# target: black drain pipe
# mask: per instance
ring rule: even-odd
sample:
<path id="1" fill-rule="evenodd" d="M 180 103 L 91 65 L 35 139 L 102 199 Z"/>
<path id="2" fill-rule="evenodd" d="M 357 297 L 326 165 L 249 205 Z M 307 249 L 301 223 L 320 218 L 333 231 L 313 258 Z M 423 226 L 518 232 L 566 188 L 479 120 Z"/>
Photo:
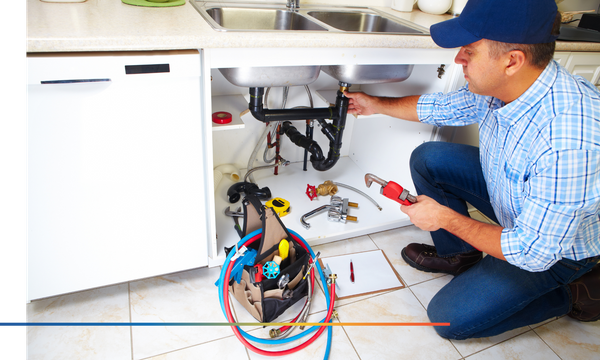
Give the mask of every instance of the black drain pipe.
<path id="1" fill-rule="evenodd" d="M 282 109 L 272 110 L 263 108 L 263 100 L 264 88 L 250 88 L 250 97 L 249 108 L 253 116 L 257 119 L 264 122 L 275 121 L 284 121 L 281 128 L 281 134 L 286 134 L 293 143 L 308 150 L 311 154 L 310 160 L 314 168 L 319 171 L 329 170 L 336 164 L 339 159 L 342 142 L 343 133 L 345 126 L 349 100 L 343 93 L 351 85 L 340 82 L 340 88 L 337 93 L 335 107 L 310 109 L 301 108 L 299 109 Z M 330 141 L 328 156 L 325 158 L 319 145 L 315 141 L 308 137 L 303 135 L 292 125 L 291 120 L 305 120 L 307 119 L 317 119 L 322 126 L 321 130 Z M 330 125 L 324 119 L 331 119 L 334 121 Z"/>
<path id="2" fill-rule="evenodd" d="M 250 92 L 249 110 L 256 119 L 263 122 L 278 121 L 300 120 L 313 119 L 333 119 L 334 115 L 334 108 L 308 108 L 286 109 L 263 109 L 263 102 L 264 88 L 260 87 L 249 88 Z"/>

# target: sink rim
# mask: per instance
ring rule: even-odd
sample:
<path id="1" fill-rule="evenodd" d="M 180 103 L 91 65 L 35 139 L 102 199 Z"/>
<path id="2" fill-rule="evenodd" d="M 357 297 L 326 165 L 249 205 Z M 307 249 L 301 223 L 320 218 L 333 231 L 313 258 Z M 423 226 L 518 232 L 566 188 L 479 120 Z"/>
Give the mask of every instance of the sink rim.
<path id="1" fill-rule="evenodd" d="M 193 0 L 189 2 L 199 12 L 202 17 L 215 31 L 226 32 L 285 32 L 300 33 L 304 34 L 309 33 L 330 33 L 351 34 L 374 35 L 399 35 L 422 36 L 430 36 L 429 29 L 404 19 L 398 18 L 392 15 L 371 7 L 322 5 L 310 4 L 304 6 L 294 11 L 286 8 L 285 4 L 277 3 L 254 3 L 232 2 L 222 2 Z M 213 8 L 266 9 L 280 10 L 293 12 L 303 17 L 308 21 L 324 28 L 327 31 L 319 30 L 290 30 L 268 29 L 245 29 L 225 28 L 219 25 L 206 11 Z M 396 32 L 380 32 L 348 31 L 336 28 L 313 17 L 307 13 L 312 11 L 331 12 L 359 12 L 367 14 L 376 15 L 388 20 L 418 31 L 418 33 Z"/>
<path id="2" fill-rule="evenodd" d="M 274 31 L 285 31 L 283 32 L 295 31 L 308 32 L 306 31 L 317 32 L 329 31 L 323 26 L 309 17 L 283 8 L 248 7 L 226 6 L 211 6 L 202 10 L 207 14 L 209 20 L 208 21 L 211 26 L 217 30 L 224 31 L 242 31 L 246 32 L 267 31 L 271 32 Z M 241 11 L 267 11 L 277 13 L 282 13 L 293 18 L 294 17 L 299 17 L 307 23 L 313 25 L 316 29 L 246 29 L 225 27 L 217 22 L 210 13 L 214 10 L 225 12 L 229 9 L 237 9 Z"/>

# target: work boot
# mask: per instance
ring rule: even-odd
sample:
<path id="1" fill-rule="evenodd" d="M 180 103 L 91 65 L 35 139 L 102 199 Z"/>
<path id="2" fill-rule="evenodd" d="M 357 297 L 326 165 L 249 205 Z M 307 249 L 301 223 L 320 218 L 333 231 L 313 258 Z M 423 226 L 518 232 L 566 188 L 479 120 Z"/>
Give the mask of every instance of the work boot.
<path id="1" fill-rule="evenodd" d="M 457 275 L 465 271 L 482 259 L 482 252 L 476 250 L 450 257 L 442 257 L 438 256 L 436 248 L 430 245 L 424 244 L 411 243 L 403 249 L 401 253 L 404 260 L 411 266 L 421 271 L 437 273 L 439 272 Z"/>
<path id="2" fill-rule="evenodd" d="M 570 284 L 569 284 L 572 295 L 572 310 L 568 315 L 573 318 L 580 321 L 587 322 L 596 321 L 600 319 L 600 265 L 596 265 L 588 272 Z"/>

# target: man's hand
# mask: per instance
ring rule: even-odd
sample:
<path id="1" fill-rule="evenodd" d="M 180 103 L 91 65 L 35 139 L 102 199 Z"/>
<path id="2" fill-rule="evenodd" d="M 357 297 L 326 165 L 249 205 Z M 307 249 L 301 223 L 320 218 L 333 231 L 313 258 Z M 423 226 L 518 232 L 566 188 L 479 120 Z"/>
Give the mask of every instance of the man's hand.
<path id="1" fill-rule="evenodd" d="M 348 109 L 348 113 L 356 115 L 371 115 L 377 113 L 377 98 L 366 94 L 361 92 L 355 92 L 351 93 L 346 91 L 345 90 L 344 95 L 350 99 Z"/>
<path id="2" fill-rule="evenodd" d="M 397 98 L 393 97 L 381 97 L 371 96 L 361 92 L 349 92 L 345 91 L 344 95 L 350 99 L 349 102 L 348 113 L 355 115 L 365 115 L 380 114 L 387 115 L 401 119 L 418 122 L 417 106 L 418 100 L 420 96 L 409 96 Z"/>
<path id="3" fill-rule="evenodd" d="M 417 198 L 417 202 L 409 206 L 401 205 L 401 211 L 408 215 L 412 223 L 419 228 L 426 231 L 436 231 L 440 229 L 444 229 L 465 241 L 480 250 L 501 260 L 506 260 L 502 252 L 501 245 L 501 239 L 502 227 L 481 222 L 460 214 L 449 208 L 440 204 L 430 197 L 420 194 Z"/>
<path id="4" fill-rule="evenodd" d="M 440 221 L 445 212 L 448 208 L 440 204 L 431 198 L 425 195 L 419 195 L 417 198 L 417 202 L 409 206 L 401 205 L 401 211 L 408 215 L 411 222 L 420 229 L 426 231 L 437 231 L 442 227 Z"/>

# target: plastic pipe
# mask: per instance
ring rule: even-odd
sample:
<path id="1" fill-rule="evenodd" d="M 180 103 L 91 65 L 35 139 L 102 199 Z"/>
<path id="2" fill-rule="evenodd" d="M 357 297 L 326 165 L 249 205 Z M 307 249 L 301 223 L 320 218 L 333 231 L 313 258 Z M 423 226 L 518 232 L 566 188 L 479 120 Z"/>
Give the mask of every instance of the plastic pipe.
<path id="1" fill-rule="evenodd" d="M 231 164 L 224 164 L 218 166 L 214 168 L 214 171 L 217 171 L 224 175 L 227 175 L 232 181 L 237 182 L 240 180 L 240 174 L 238 169 L 235 165 Z"/>

